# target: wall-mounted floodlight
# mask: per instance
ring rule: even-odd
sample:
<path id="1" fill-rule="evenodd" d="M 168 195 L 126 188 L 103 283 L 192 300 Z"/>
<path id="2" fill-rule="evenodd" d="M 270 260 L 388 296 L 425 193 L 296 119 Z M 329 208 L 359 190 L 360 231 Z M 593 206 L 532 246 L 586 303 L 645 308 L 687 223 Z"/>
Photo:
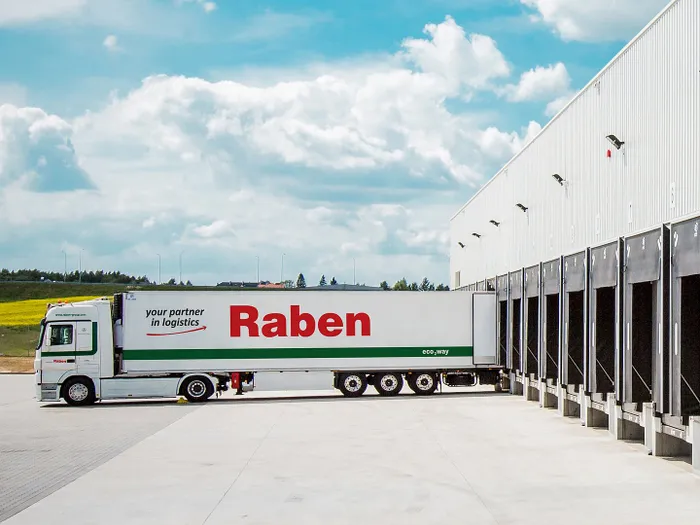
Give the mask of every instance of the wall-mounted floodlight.
<path id="1" fill-rule="evenodd" d="M 565 181 L 560 175 L 555 173 L 552 176 L 559 184 L 563 186 L 563 184 Z"/>
<path id="2" fill-rule="evenodd" d="M 616 137 L 616 136 L 612 134 L 605 137 L 608 139 L 608 140 L 615 148 L 619 150 L 625 143 Z"/>
<path id="3" fill-rule="evenodd" d="M 465 246 L 462 242 L 458 242 L 458 245 L 462 248 L 466 247 Z"/>
<path id="4" fill-rule="evenodd" d="M 521 203 L 517 203 L 516 206 L 522 210 L 523 212 L 527 212 L 528 208 L 522 204 Z"/>
<path id="5" fill-rule="evenodd" d="M 498 222 L 494 220 L 490 220 L 490 223 L 497 227 L 501 226 L 500 225 L 500 222 Z"/>
<path id="6" fill-rule="evenodd" d="M 481 235 L 477 233 L 472 233 L 473 236 L 479 238 L 481 237 Z"/>

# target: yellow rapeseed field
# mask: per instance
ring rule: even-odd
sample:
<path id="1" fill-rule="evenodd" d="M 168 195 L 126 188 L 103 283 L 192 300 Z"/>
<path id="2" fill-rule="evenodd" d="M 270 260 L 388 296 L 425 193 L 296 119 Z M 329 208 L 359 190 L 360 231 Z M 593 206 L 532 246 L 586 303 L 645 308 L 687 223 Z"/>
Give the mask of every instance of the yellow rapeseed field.
<path id="1" fill-rule="evenodd" d="M 16 327 L 38 325 L 45 314 L 47 303 L 68 302 L 75 302 L 95 299 L 95 296 L 81 296 L 77 297 L 39 299 L 0 303 L 0 326 Z"/>

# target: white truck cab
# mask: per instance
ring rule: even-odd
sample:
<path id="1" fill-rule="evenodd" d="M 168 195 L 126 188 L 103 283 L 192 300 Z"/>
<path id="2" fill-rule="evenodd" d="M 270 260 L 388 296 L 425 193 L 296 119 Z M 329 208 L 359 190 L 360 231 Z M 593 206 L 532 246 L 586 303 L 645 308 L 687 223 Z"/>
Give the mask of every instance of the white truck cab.
<path id="1" fill-rule="evenodd" d="M 92 301 L 70 304 L 49 305 L 46 316 L 42 321 L 41 335 L 37 346 L 35 360 L 35 375 L 38 401 L 57 401 L 62 397 L 80 404 L 90 404 L 99 394 L 100 378 L 115 375 L 112 355 L 113 341 L 111 315 L 111 303 L 107 298 Z"/>

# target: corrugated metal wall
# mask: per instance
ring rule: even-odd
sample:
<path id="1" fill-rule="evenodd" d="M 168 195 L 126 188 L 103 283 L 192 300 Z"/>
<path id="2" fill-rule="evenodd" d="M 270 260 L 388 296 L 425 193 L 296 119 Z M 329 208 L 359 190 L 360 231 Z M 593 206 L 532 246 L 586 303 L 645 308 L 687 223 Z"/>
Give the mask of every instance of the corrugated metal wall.
<path id="1" fill-rule="evenodd" d="M 461 271 L 461 286 L 601 244 L 620 236 L 650 228 L 680 217 L 700 212 L 700 0 L 678 0 L 672 4 L 613 60 L 541 133 L 454 216 L 451 223 L 452 242 L 451 261 L 452 286 L 455 287 L 455 271 Z M 615 135 L 626 144 L 618 151 L 605 139 L 610 133 Z M 556 172 L 566 181 L 562 187 L 553 177 Z M 527 207 L 527 214 L 516 207 L 517 202 Z M 488 222 L 492 219 L 501 223 L 498 228 Z M 472 237 L 472 231 L 481 234 L 481 238 Z"/>

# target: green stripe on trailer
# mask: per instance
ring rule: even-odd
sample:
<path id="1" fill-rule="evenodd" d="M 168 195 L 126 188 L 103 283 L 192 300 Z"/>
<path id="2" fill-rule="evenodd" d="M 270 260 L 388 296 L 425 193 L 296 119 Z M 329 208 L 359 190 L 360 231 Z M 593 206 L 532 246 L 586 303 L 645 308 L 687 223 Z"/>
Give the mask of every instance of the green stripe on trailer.
<path id="1" fill-rule="evenodd" d="M 300 348 L 248 348 L 204 349 L 123 350 L 123 360 L 153 361 L 164 360 L 229 359 L 312 359 L 335 358 L 414 358 L 437 357 L 473 357 L 473 346 L 451 346 L 447 347 L 382 347 Z"/>

